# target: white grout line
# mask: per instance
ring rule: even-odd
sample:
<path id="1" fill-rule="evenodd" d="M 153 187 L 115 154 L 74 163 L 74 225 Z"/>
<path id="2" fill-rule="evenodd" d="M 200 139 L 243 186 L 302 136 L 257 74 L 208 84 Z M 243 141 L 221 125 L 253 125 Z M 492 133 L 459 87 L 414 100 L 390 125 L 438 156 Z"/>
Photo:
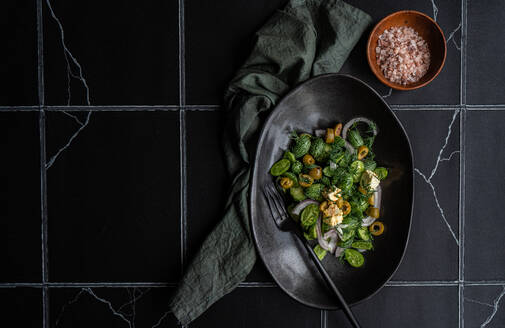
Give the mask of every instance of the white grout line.
<path id="1" fill-rule="evenodd" d="M 0 283 L 0 288 L 85 288 L 139 288 L 143 287 L 148 288 L 173 288 L 177 286 L 177 283 L 161 282 L 49 282 L 45 283 L 37 282 L 14 282 L 10 283 Z M 441 286 L 452 287 L 462 285 L 457 280 L 453 281 L 438 281 L 388 281 L 385 285 L 389 287 L 432 287 Z M 239 284 L 239 288 L 275 288 L 279 286 L 273 282 L 243 282 Z M 462 284 L 466 286 L 505 286 L 505 281 L 491 280 L 489 281 L 466 281 Z"/>
<path id="2" fill-rule="evenodd" d="M 224 107 L 220 105 L 206 105 L 190 104 L 181 106 L 179 105 L 93 105 L 89 106 L 79 105 L 73 105 L 69 106 L 61 105 L 47 105 L 43 107 L 47 111 L 107 111 L 178 111 L 181 107 L 187 111 L 221 111 Z M 466 110 L 475 111 L 505 111 L 505 104 L 477 104 L 455 105 L 442 105 L 426 104 L 422 105 L 388 104 L 394 111 L 425 111 L 432 110 L 437 111 L 448 110 L 452 111 L 456 109 L 466 107 Z M 40 106 L 24 106 L 0 106 L 0 112 L 27 111 L 36 111 L 40 110 Z"/>
<path id="3" fill-rule="evenodd" d="M 187 227 L 186 223 L 187 207 L 186 174 L 186 140 L 185 111 L 180 109 L 179 116 L 179 122 L 180 154 L 180 213 L 181 217 L 180 222 L 180 230 L 181 272 L 181 276 L 183 273 L 185 268 L 186 262 L 186 231 Z"/>
<path id="4" fill-rule="evenodd" d="M 460 106 L 459 105 L 455 105 L 431 106 L 406 106 L 390 105 L 391 109 L 395 111 L 453 111 L 460 108 Z"/>
<path id="5" fill-rule="evenodd" d="M 464 328 L 465 323 L 464 318 L 465 309 L 464 304 L 464 292 L 465 284 L 464 269 L 465 237 L 465 157 L 465 140 L 466 136 L 465 129 L 465 124 L 467 107 L 466 105 L 467 99 L 466 91 L 467 87 L 466 74 L 466 62 L 467 50 L 466 46 L 467 34 L 467 23 L 466 0 L 461 0 L 461 12 L 460 61 L 460 103 L 462 107 L 460 117 L 460 180 L 459 186 L 460 190 L 459 195 L 459 240 L 460 240 L 458 256 L 458 279 L 460 283 L 458 290 L 458 328 Z"/>
<path id="6" fill-rule="evenodd" d="M 39 105 L 35 106 L 0 106 L 0 112 L 16 112 L 35 111 L 39 111 L 41 108 L 41 106 L 37 106 Z M 41 98 L 41 95 L 39 95 L 39 102 Z M 37 88 L 42 88 L 42 86 L 40 86 Z"/>
<path id="7" fill-rule="evenodd" d="M 179 64 L 179 105 L 183 107 L 186 103 L 185 70 L 185 9 L 184 0 L 179 0 L 178 4 L 179 12 L 178 19 L 179 41 L 178 48 L 179 46 L 179 58 L 178 56 Z"/>
<path id="8" fill-rule="evenodd" d="M 139 106 L 135 105 L 129 106 L 124 106 L 118 105 L 120 106 L 47 106 L 45 107 L 47 111 L 52 111 L 56 112 L 65 111 L 70 112 L 75 111 L 80 112 L 84 111 L 89 112 L 89 111 L 96 112 L 109 112 L 126 111 L 124 112 L 133 111 L 178 111 L 180 107 L 176 105 L 172 106 L 171 105 L 163 106 Z"/>
<path id="9" fill-rule="evenodd" d="M 495 281 L 490 280 L 492 281 L 465 281 L 464 284 L 466 286 L 501 286 L 505 285 L 505 281 L 493 280 Z"/>
<path id="10" fill-rule="evenodd" d="M 391 287 L 429 287 L 450 286 L 458 286 L 458 282 L 456 281 L 390 281 L 385 284 L 385 285 Z"/>
<path id="11" fill-rule="evenodd" d="M 36 0 L 37 12 L 37 71 L 38 94 L 39 102 L 39 108 L 45 105 L 45 98 L 44 75 L 44 58 L 43 53 L 44 55 L 43 38 L 43 19 L 42 0 Z"/>
<path id="12" fill-rule="evenodd" d="M 461 15 L 462 23 L 461 34 L 461 38 L 460 45 L 461 43 L 460 66 L 460 101 L 461 105 L 467 105 L 467 26 L 468 28 L 467 21 L 467 0 L 461 0 Z"/>
<path id="13" fill-rule="evenodd" d="M 46 160 L 46 143 L 44 106 L 45 102 L 44 71 L 44 59 L 43 55 L 44 51 L 43 42 L 43 21 L 42 0 L 36 0 L 37 24 L 37 83 L 39 106 L 38 105 L 39 115 L 39 136 L 40 146 L 39 150 L 40 154 L 40 188 L 41 192 L 40 196 L 41 218 L 41 266 L 42 282 L 45 283 L 48 281 L 48 244 L 47 240 L 48 236 L 47 231 L 47 174 L 45 166 Z M 42 290 L 42 328 L 50 328 L 49 290 L 45 286 Z"/>
<path id="14" fill-rule="evenodd" d="M 17 283 L 0 283 L 0 287 L 6 288 L 23 287 L 29 287 L 40 288 L 46 286 L 52 288 L 79 288 L 90 287 L 94 288 L 107 287 L 113 288 L 134 287 L 170 288 L 178 285 L 176 283 L 158 282 L 52 282 L 42 283 L 38 282 L 30 283 L 31 282 Z M 393 286 L 453 286 L 458 285 L 458 281 L 451 281 L 389 281 L 386 285 Z M 241 282 L 238 287 L 277 287 L 276 282 Z M 503 285 L 505 281 L 473 281 L 474 284 Z"/>
<path id="15" fill-rule="evenodd" d="M 464 286 L 460 283 L 458 287 L 458 327 L 460 328 L 464 326 L 464 299 L 463 301 L 464 295 Z"/>
<path id="16" fill-rule="evenodd" d="M 465 284 L 464 269 L 465 271 L 464 265 L 465 257 L 464 259 L 465 243 L 465 228 L 464 224 L 465 216 L 465 144 L 465 130 L 466 110 L 461 110 L 460 123 L 460 188 L 459 197 L 460 195 L 459 204 L 459 237 L 460 243 L 458 255 L 459 268 L 458 269 L 458 277 L 460 284 L 458 294 L 458 299 L 459 319 L 458 324 L 460 328 L 464 328 L 464 290 Z"/>
<path id="17" fill-rule="evenodd" d="M 182 276 L 186 265 L 187 247 L 187 200 L 186 177 L 186 159 L 187 155 L 186 134 L 186 116 L 184 107 L 186 103 L 185 94 L 186 94 L 185 83 L 185 21 L 184 0 L 179 0 L 178 5 L 179 11 L 178 15 L 179 45 L 179 101 L 179 120 L 180 156 L 180 231 L 180 236 L 181 278 Z"/>
<path id="18" fill-rule="evenodd" d="M 321 328 L 327 328 L 327 311 L 325 310 L 320 310 L 320 324 Z"/>
<path id="19" fill-rule="evenodd" d="M 472 111 L 504 111 L 505 109 L 505 105 L 466 105 L 467 110 Z"/>

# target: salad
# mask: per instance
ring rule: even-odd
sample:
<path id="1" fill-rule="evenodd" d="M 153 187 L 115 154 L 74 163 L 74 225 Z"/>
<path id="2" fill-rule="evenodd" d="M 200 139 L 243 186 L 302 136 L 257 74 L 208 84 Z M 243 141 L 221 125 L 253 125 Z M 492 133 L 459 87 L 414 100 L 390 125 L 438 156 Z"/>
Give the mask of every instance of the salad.
<path id="1" fill-rule="evenodd" d="M 317 240 L 314 250 L 321 261 L 329 253 L 355 267 L 361 267 L 364 263 L 363 253 L 373 250 L 373 238 L 384 234 L 385 225 L 380 220 L 381 181 L 387 178 L 388 172 L 386 168 L 377 166 L 372 146 L 379 131 L 375 123 L 365 117 L 357 117 L 344 125 L 340 123 L 324 130 L 316 130 L 314 134 L 291 132 L 293 142 L 289 150 L 285 151 L 283 158 L 273 164 L 269 173 L 276 178 L 276 183 L 283 192 L 290 195 L 293 203 L 288 206 L 288 211 L 293 219 L 299 223 L 307 240 Z"/>

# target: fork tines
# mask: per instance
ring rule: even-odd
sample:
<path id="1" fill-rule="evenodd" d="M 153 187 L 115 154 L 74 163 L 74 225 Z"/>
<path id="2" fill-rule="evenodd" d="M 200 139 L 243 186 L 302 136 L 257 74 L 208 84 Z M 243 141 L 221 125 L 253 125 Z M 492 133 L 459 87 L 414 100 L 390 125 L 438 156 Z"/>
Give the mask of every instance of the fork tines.
<path id="1" fill-rule="evenodd" d="M 269 184 L 264 187 L 263 192 L 267 201 L 271 213 L 273 217 L 275 222 L 278 224 L 282 223 L 284 220 L 288 219 L 288 215 L 285 209 L 284 201 L 275 186 L 271 184 Z"/>

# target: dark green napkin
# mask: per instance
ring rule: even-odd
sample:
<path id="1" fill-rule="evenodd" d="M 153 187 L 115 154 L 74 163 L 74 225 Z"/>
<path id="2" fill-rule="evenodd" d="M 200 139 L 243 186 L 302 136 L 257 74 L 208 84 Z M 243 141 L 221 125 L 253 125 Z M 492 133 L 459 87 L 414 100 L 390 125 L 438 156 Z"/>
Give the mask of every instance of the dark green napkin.
<path id="1" fill-rule="evenodd" d="M 258 131 L 268 111 L 274 107 L 281 97 L 297 84 L 315 75 L 335 72 L 339 70 L 371 20 L 369 15 L 339 0 L 291 0 L 285 8 L 276 12 L 256 34 L 254 47 L 251 54 L 231 82 L 226 92 L 225 103 L 227 108 L 224 146 L 229 172 L 233 177 L 231 193 L 227 202 L 224 217 L 207 238 L 186 271 L 180 283 L 170 306 L 173 312 L 182 324 L 187 324 L 196 318 L 221 297 L 230 292 L 244 280 L 251 270 L 256 260 L 255 248 L 250 234 L 248 202 L 250 166 L 254 156 Z"/>

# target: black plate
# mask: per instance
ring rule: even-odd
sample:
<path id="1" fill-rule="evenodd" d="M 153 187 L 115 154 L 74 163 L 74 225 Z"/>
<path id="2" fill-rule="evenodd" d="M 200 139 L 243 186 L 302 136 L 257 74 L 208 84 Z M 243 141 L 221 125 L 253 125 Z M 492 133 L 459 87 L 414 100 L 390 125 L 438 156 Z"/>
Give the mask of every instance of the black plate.
<path id="1" fill-rule="evenodd" d="M 365 265 L 360 268 L 353 268 L 330 255 L 322 261 L 349 304 L 354 304 L 368 298 L 378 291 L 391 277 L 398 267 L 404 254 L 409 236 L 413 204 L 413 166 L 411 146 L 403 127 L 389 107 L 375 91 L 363 82 L 351 76 L 338 74 L 329 74 L 316 77 L 298 86 L 283 99 L 272 112 L 261 131 L 253 171 L 253 177 L 250 192 L 250 204 L 251 222 L 254 240 L 259 254 L 273 278 L 286 293 L 303 304 L 322 309 L 339 309 L 338 301 L 328 292 L 324 282 L 300 243 L 289 233 L 279 231 L 274 223 L 260 188 L 273 180 L 269 173 L 270 166 L 282 157 L 283 150 L 289 146 L 289 131 L 302 131 L 312 133 L 316 129 L 328 127 L 338 122 L 345 122 L 357 116 L 364 116 L 376 122 L 380 130 L 373 147 L 379 165 L 390 168 L 388 178 L 381 184 L 383 191 L 381 210 L 381 220 L 385 223 L 386 231 L 382 236 L 375 238 L 375 249 L 365 255 Z"/>

